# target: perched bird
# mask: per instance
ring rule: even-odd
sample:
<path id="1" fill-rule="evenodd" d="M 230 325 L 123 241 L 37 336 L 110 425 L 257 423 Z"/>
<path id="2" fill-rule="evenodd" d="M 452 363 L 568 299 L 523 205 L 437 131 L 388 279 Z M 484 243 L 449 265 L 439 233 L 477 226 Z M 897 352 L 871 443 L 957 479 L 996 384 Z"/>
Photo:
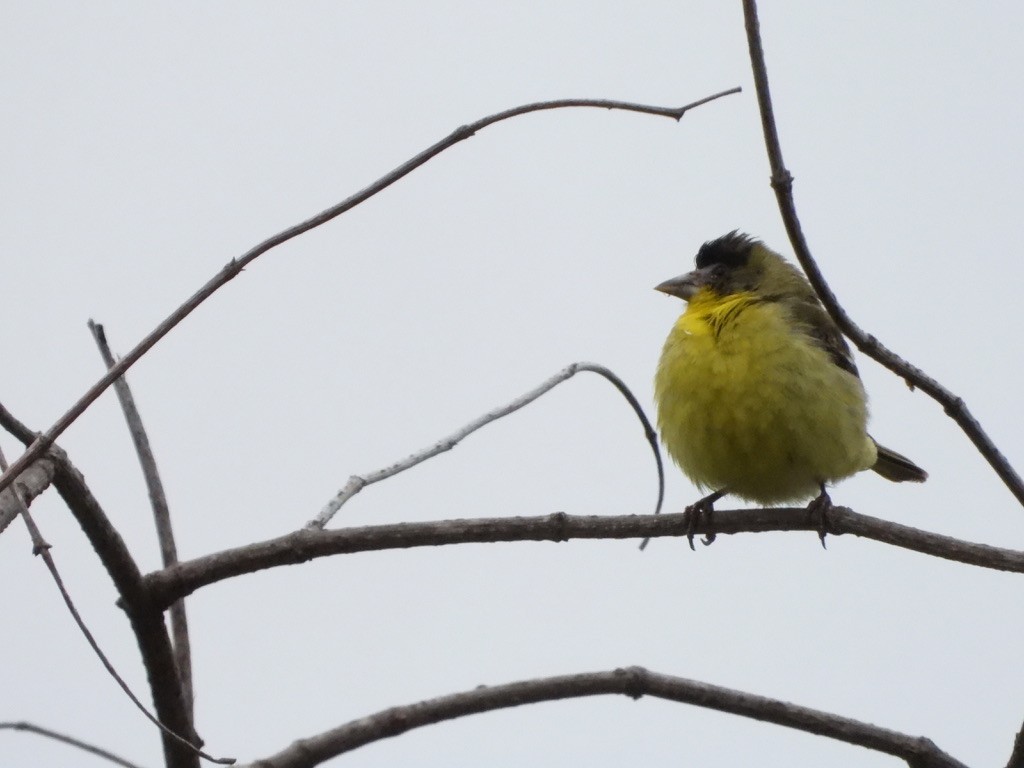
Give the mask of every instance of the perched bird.
<path id="1" fill-rule="evenodd" d="M 701 246 L 692 272 L 660 283 L 655 289 L 688 302 L 666 340 L 656 373 L 655 388 L 660 435 L 669 453 L 695 485 L 713 492 L 689 508 L 694 517 L 711 512 L 714 501 L 729 493 L 765 506 L 815 498 L 811 508 L 822 513 L 822 537 L 824 533 L 824 512 L 831 505 L 824 485 L 870 468 L 891 481 L 925 481 L 927 473 L 905 457 L 878 444 L 866 432 L 868 414 L 866 394 L 847 344 L 804 276 L 780 256 L 750 236 L 735 231 Z"/>

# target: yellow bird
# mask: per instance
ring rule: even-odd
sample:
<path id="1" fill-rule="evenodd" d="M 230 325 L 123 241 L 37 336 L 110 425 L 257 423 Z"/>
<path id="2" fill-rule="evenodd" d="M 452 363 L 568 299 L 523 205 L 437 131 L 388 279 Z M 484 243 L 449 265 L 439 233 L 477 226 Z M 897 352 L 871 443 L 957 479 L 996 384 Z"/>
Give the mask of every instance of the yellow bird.
<path id="1" fill-rule="evenodd" d="M 867 434 L 867 397 L 847 344 L 803 275 L 780 256 L 750 236 L 735 231 L 701 246 L 692 272 L 661 283 L 655 289 L 688 302 L 666 340 L 656 374 L 655 389 L 660 434 L 669 453 L 696 486 L 713 492 L 687 509 L 697 516 L 710 513 L 714 502 L 728 493 L 765 506 L 815 498 L 811 508 L 823 514 L 830 504 L 825 485 L 870 468 L 891 481 L 925 481 L 927 473 L 905 457 L 878 444 Z"/>

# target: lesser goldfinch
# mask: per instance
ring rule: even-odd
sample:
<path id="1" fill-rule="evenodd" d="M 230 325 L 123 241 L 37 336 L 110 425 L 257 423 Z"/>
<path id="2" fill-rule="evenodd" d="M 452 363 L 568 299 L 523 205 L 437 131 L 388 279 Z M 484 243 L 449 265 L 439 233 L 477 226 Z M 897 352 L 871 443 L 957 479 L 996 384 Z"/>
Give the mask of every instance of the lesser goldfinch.
<path id="1" fill-rule="evenodd" d="M 735 231 L 703 245 L 697 253 L 694 271 L 661 283 L 655 289 L 683 299 L 688 303 L 665 342 L 655 379 L 659 431 L 669 453 L 695 485 L 714 492 L 697 503 L 697 512 L 709 512 L 714 501 L 727 493 L 764 505 L 803 501 L 816 497 L 812 504 L 830 505 L 825 485 L 869 468 L 892 481 L 925 481 L 927 473 L 905 457 L 876 443 L 867 433 L 868 408 L 865 390 L 846 342 L 803 275 L 779 255 L 751 236 Z"/>

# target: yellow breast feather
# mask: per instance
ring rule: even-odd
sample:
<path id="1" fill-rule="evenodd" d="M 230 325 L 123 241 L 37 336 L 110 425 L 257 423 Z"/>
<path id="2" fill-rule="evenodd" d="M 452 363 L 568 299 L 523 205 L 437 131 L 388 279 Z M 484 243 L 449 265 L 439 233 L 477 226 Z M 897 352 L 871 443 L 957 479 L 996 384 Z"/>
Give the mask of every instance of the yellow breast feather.
<path id="1" fill-rule="evenodd" d="M 867 407 L 860 379 L 835 365 L 826 351 L 798 328 L 781 303 L 764 300 L 747 291 L 720 297 L 704 290 L 693 297 L 666 341 L 655 380 L 659 428 L 668 451 L 693 482 L 707 490 L 727 489 L 730 493 L 767 505 L 812 498 L 824 482 L 836 480 L 872 466 L 877 458 L 874 444 L 866 435 Z"/>

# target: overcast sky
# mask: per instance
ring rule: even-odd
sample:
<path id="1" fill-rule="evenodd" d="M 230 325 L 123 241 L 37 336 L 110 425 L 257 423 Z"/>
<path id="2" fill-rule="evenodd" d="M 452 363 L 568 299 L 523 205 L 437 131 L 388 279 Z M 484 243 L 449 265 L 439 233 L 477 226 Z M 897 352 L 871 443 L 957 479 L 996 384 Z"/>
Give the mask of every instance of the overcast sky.
<path id="1" fill-rule="evenodd" d="M 737 84 L 745 91 L 689 113 L 682 121 L 589 109 L 529 115 L 482 131 L 340 219 L 264 255 L 151 351 L 129 374 L 163 475 L 183 559 L 282 534 L 303 525 L 352 474 L 376 469 L 426 445 L 579 359 L 613 368 L 650 409 L 654 364 L 681 304 L 650 289 L 688 268 L 699 244 L 739 227 L 790 253 L 771 191 L 738 2 L 567 2 L 7 3 L 0 27 L 4 364 L 0 369 L 0 402 L 34 429 L 46 429 L 103 371 L 85 321 L 103 322 L 115 351 L 127 350 L 225 263 L 264 238 L 346 197 L 462 124 L 527 101 L 568 97 L 616 98 L 675 107 Z M 324 729 L 384 708 L 491 683 L 633 665 L 792 701 L 931 739 L 974 766 L 1002 764 L 1024 719 L 1023 577 L 957 565 L 864 540 L 782 533 L 725 537 L 692 553 L 683 541 L 658 539 L 641 555 L 633 541 L 479 545 L 336 557 L 220 583 L 189 597 L 199 729 L 212 753 L 251 761 Z M 854 3 L 764 3 L 762 28 L 782 142 L 808 240 L 839 299 L 861 325 L 963 397 L 1011 461 L 1023 466 L 1020 290 L 1024 277 L 1018 223 L 1024 204 L 1022 4 Z M 503 515 L 648 513 L 654 505 L 655 472 L 639 425 L 612 387 L 586 373 L 443 456 L 358 496 L 334 526 Z M 345 755 L 335 765 L 650 766 L 886 766 L 898 761 L 818 737 L 668 702 L 609 697 L 521 707 L 419 730 Z M 160 738 L 109 679 L 72 624 L 20 522 L 0 536 L 0 611 L 6 618 L 0 720 L 27 720 L 89 739 L 149 767 L 161 764 Z M 843 482 L 832 498 L 860 512 L 975 541 L 1024 549 L 1024 512 L 939 407 L 867 359 L 858 359 L 873 409 L 872 434 L 930 471 L 927 484 L 895 486 L 870 473 Z M 145 490 L 113 393 L 106 394 L 60 439 L 147 572 L 160 566 Z M 142 665 L 110 581 L 52 490 L 33 507 L 80 609 L 116 665 L 148 703 Z M 7 766 L 101 765 L 101 761 L 29 735 L 1 732 L 0 761 Z M 666 509 L 678 512 L 699 493 L 670 466 Z M 15 440 L 0 436 L 9 459 L 20 453 Z"/>

